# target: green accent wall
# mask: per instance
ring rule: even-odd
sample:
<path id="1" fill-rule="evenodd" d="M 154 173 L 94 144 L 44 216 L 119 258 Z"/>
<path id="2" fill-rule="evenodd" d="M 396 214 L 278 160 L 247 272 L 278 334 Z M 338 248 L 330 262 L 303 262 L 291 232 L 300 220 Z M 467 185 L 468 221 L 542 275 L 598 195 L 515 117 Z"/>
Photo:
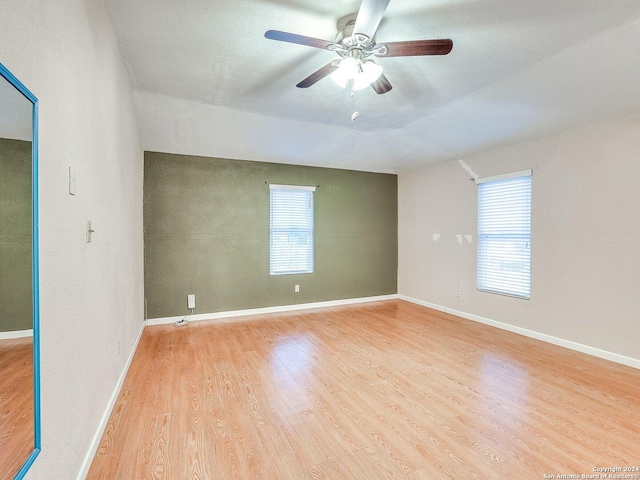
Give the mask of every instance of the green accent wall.
<path id="1" fill-rule="evenodd" d="M 31 167 L 32 143 L 27 141 L 0 139 L 0 332 L 32 329 L 31 263 Z"/>
<path id="2" fill-rule="evenodd" d="M 187 314 L 187 294 L 196 294 L 196 314 L 392 294 L 397 292 L 397 175 L 313 167 L 145 152 L 144 189 L 145 292 L 148 318 L 160 318 Z M 315 267 L 313 274 L 269 276 L 269 189 L 266 183 L 320 186 L 315 193 Z M 300 284 L 300 293 L 294 293 L 294 284 Z"/>

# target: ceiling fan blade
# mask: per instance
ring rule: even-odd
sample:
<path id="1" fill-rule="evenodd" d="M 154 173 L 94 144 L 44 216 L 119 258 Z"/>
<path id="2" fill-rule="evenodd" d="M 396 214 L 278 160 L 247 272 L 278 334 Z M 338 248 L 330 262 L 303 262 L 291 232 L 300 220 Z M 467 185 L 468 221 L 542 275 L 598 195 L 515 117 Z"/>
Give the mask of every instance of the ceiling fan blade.
<path id="1" fill-rule="evenodd" d="M 299 88 L 307 88 L 313 85 L 317 82 L 325 77 L 330 74 L 338 68 L 337 66 L 333 65 L 333 62 L 330 63 L 321 68 L 300 82 L 296 86 Z"/>
<path id="2" fill-rule="evenodd" d="M 377 94 L 382 94 L 386 93 L 392 89 L 392 86 L 384 74 L 381 74 L 379 78 L 374 82 L 371 85 Z"/>
<path id="3" fill-rule="evenodd" d="M 387 57 L 410 56 L 435 55 L 446 55 L 452 50 L 453 44 L 452 40 L 448 39 L 438 39 L 436 40 L 428 40 L 408 41 L 384 43 L 388 50 L 386 54 L 380 56 Z"/>
<path id="4" fill-rule="evenodd" d="M 279 41 L 297 44 L 309 46 L 317 48 L 326 49 L 326 47 L 335 43 L 320 39 L 276 30 L 268 30 L 265 34 L 265 38 Z"/>
<path id="5" fill-rule="evenodd" d="M 353 31 L 353 35 L 358 33 L 366 35 L 371 39 L 373 38 L 387 7 L 389 0 L 362 0 Z"/>

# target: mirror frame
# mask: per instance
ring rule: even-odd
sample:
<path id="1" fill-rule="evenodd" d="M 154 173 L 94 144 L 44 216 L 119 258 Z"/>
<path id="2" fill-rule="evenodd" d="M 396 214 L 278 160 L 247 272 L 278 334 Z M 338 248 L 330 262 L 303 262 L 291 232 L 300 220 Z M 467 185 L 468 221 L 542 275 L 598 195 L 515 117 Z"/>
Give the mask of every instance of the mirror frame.
<path id="1" fill-rule="evenodd" d="M 40 394 L 40 333 L 39 322 L 40 318 L 39 311 L 39 256 L 38 201 L 38 99 L 0 62 L 0 76 L 6 79 L 11 84 L 28 100 L 32 103 L 32 310 L 33 332 L 33 363 L 34 385 L 34 449 L 15 476 L 13 480 L 19 480 L 23 478 L 41 450 Z"/>

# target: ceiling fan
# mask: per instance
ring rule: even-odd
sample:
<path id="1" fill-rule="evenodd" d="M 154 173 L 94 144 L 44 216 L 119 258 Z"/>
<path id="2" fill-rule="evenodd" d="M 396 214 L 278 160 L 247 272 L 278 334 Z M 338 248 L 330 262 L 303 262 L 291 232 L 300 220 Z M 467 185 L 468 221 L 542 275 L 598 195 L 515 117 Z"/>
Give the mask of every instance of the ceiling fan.
<path id="1" fill-rule="evenodd" d="M 437 55 L 446 55 L 452 50 L 453 44 L 451 39 L 422 40 L 379 43 L 374 42 L 374 36 L 390 0 L 363 0 L 358 13 L 345 16 L 338 21 L 338 34 L 334 42 L 276 30 L 268 30 L 264 36 L 269 39 L 330 50 L 338 54 L 341 58 L 332 61 L 297 84 L 298 88 L 308 88 L 328 75 L 341 86 L 359 90 L 370 85 L 379 94 L 387 93 L 393 87 L 382 72 L 382 67 L 368 57 L 374 56 L 382 58 L 387 57 Z"/>

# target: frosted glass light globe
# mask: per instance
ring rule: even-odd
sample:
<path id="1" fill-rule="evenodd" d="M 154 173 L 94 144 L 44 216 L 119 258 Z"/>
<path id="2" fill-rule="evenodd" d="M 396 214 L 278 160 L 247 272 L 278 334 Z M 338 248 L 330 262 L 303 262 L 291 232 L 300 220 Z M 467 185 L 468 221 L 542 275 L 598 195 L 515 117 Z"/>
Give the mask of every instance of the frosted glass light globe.
<path id="1" fill-rule="evenodd" d="M 334 82 L 335 82 L 343 88 L 345 88 L 349 80 L 354 78 L 358 73 L 358 62 L 355 58 L 348 57 L 341 60 L 337 70 L 333 72 L 330 76 Z"/>
<path id="2" fill-rule="evenodd" d="M 349 57 L 341 60 L 337 70 L 330 75 L 333 81 L 343 88 L 347 86 L 349 80 L 353 79 L 353 90 L 360 90 L 365 88 L 378 79 L 382 73 L 383 67 L 372 61 L 367 61 L 363 63 L 353 58 Z"/>

